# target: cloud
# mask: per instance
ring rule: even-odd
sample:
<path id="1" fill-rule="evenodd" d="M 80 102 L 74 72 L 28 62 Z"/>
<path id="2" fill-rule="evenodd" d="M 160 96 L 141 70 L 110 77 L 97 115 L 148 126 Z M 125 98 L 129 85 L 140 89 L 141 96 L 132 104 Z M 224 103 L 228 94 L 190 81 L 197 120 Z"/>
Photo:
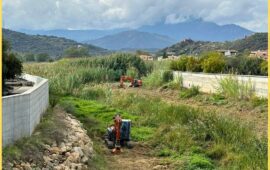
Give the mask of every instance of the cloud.
<path id="1" fill-rule="evenodd" d="M 211 21 L 220 24 L 237 24 L 255 31 L 267 31 L 267 0 L 194 0 L 190 1 L 168 0 L 143 0 L 145 1 L 131 0 L 126 1 L 120 0 L 35 0 L 3 0 L 3 15 L 4 27 L 16 29 L 68 29 L 94 29 L 127 28 L 136 28 L 143 25 L 147 25 L 162 21 L 169 24 L 183 22 L 191 17 L 200 17 L 207 21 Z"/>

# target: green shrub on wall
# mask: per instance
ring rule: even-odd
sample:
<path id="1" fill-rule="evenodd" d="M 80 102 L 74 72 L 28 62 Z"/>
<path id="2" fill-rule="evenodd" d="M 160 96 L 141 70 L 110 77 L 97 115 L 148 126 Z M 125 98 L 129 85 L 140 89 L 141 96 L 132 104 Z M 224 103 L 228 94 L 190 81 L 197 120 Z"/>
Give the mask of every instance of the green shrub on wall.
<path id="1" fill-rule="evenodd" d="M 209 54 L 208 58 L 207 58 L 203 60 L 202 65 L 203 72 L 210 73 L 220 73 L 224 71 L 226 64 L 225 60 L 223 56 L 221 54 L 212 52 L 212 53 Z"/>
<path id="2" fill-rule="evenodd" d="M 192 57 L 188 57 L 186 65 L 186 69 L 187 71 L 196 72 L 201 72 L 202 70 L 201 66 L 201 62 L 198 58 Z"/>

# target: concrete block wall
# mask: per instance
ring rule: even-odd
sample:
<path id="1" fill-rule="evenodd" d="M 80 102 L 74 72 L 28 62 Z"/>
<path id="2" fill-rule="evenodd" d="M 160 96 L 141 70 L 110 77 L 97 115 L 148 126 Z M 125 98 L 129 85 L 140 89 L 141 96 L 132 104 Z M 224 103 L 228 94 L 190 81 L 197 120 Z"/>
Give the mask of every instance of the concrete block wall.
<path id="1" fill-rule="evenodd" d="M 43 113 L 45 112 L 49 105 L 49 87 L 48 80 L 39 77 L 26 74 L 22 76 L 22 77 L 30 81 L 32 81 L 36 84 L 32 88 L 22 94 L 18 94 L 9 96 L 2 97 L 3 107 L 2 114 L 3 122 L 2 126 L 3 132 L 2 131 L 3 141 L 3 146 L 13 143 L 20 138 L 30 136 L 34 130 L 34 129 L 39 122 Z"/>
<path id="2" fill-rule="evenodd" d="M 182 76 L 183 80 L 183 86 L 187 88 L 191 87 L 192 85 L 199 86 L 201 91 L 203 92 L 210 93 L 215 93 L 217 90 L 219 86 L 219 81 L 224 78 L 229 76 L 231 75 L 225 74 L 217 74 L 197 73 L 174 71 L 173 73 L 174 75 L 174 79 L 177 80 L 177 76 L 178 77 Z M 253 85 L 255 92 L 256 95 L 260 97 L 268 98 L 268 77 L 266 76 L 261 76 L 241 75 L 237 75 L 236 77 L 239 81 L 244 83 L 247 82 L 251 82 Z"/>

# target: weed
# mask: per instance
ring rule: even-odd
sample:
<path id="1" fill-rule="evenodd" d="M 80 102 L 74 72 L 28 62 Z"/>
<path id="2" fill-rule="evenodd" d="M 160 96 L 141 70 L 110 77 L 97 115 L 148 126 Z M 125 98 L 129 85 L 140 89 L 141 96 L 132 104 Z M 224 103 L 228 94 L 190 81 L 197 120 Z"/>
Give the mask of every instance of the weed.
<path id="1" fill-rule="evenodd" d="M 252 98 L 253 95 L 254 97 L 254 88 L 252 83 L 250 80 L 246 82 L 242 81 L 241 83 L 237 78 L 231 75 L 227 77 L 220 80 L 219 81 L 219 87 L 218 89 L 219 93 L 223 95 L 227 98 L 236 99 L 234 100 L 240 99 L 244 99 L 248 100 Z"/>
<path id="2" fill-rule="evenodd" d="M 195 96 L 199 94 L 199 86 L 196 86 L 192 85 L 191 88 L 187 89 L 181 90 L 179 96 L 181 98 L 190 98 Z"/>
<path id="3" fill-rule="evenodd" d="M 201 155 L 195 154 L 196 155 L 192 155 L 190 159 L 190 162 L 187 169 L 190 170 L 202 169 L 206 169 L 209 170 L 214 169 L 214 165 L 210 162 L 210 160 L 205 157 Z"/>

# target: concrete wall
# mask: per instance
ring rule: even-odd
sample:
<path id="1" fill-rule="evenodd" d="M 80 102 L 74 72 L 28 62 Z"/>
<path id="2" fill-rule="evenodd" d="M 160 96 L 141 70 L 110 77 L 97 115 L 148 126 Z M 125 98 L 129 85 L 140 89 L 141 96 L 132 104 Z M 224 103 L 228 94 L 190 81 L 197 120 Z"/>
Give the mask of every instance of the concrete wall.
<path id="1" fill-rule="evenodd" d="M 2 115 L 3 124 L 2 125 L 3 146 L 14 143 L 14 141 L 23 137 L 30 136 L 34 130 L 34 129 L 39 122 L 42 115 L 48 107 L 49 103 L 49 89 L 48 80 L 40 77 L 25 74 L 22 77 L 29 81 L 33 81 L 35 84 L 32 88 L 22 94 L 18 94 L 9 96 L 2 97 L 3 106 Z"/>
<path id="2" fill-rule="evenodd" d="M 177 77 L 182 76 L 183 78 L 183 86 L 187 88 L 191 87 L 192 85 L 199 86 L 201 91 L 204 92 L 211 93 L 215 93 L 217 90 L 219 86 L 219 81 L 224 78 L 229 76 L 231 75 L 223 74 L 216 74 L 196 73 L 186 72 L 174 71 L 174 79 L 177 80 Z M 247 82 L 251 82 L 253 85 L 256 95 L 261 97 L 268 98 L 268 77 L 266 76 L 257 76 L 241 75 L 237 75 L 236 77 L 239 81 L 244 83 Z"/>

